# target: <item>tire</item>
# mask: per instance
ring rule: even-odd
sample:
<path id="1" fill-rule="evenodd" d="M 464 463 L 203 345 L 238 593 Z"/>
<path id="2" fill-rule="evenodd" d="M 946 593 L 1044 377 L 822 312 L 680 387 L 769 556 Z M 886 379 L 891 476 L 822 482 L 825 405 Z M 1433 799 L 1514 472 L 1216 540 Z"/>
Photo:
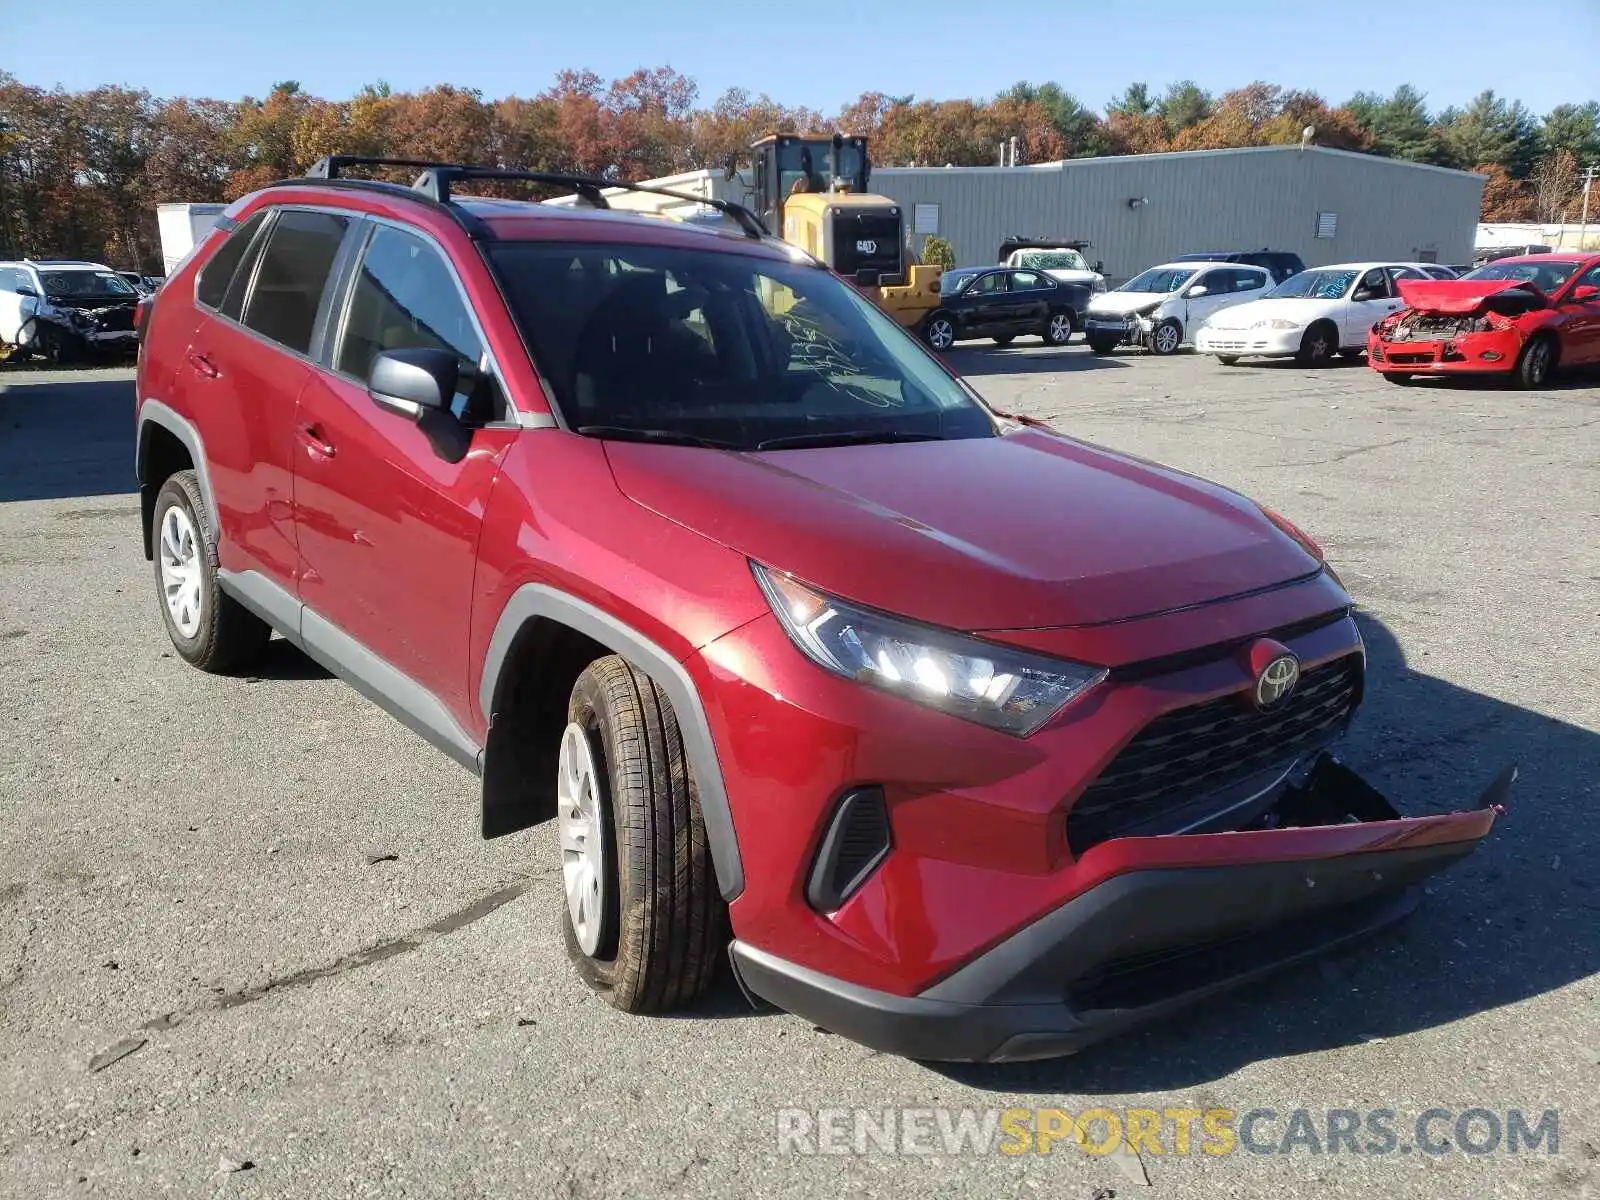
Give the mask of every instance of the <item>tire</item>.
<path id="1" fill-rule="evenodd" d="M 557 834 L 562 866 L 562 920 L 566 945 L 580 976 L 619 1010 L 632 1013 L 665 1012 L 691 1003 L 708 988 L 726 944 L 726 911 L 718 891 L 706 833 L 675 712 L 651 678 L 617 655 L 591 662 L 573 686 L 558 767 Z M 586 893 L 598 909 L 581 919 L 578 897 Z M 591 785 L 587 792 L 575 782 L 586 768 Z"/>
<path id="2" fill-rule="evenodd" d="M 1236 355 L 1216 355 L 1217 361 L 1222 365 L 1228 367 L 1236 365 L 1239 361 L 1240 356 Z"/>
<path id="3" fill-rule="evenodd" d="M 923 329 L 924 339 L 930 347 L 937 351 L 949 350 L 956 340 L 954 322 L 947 314 L 935 313 L 926 322 Z"/>
<path id="4" fill-rule="evenodd" d="M 1181 324 L 1175 318 L 1166 318 L 1156 325 L 1147 339 L 1147 346 L 1150 352 L 1158 356 L 1168 356 L 1176 353 L 1182 343 L 1183 333 Z"/>
<path id="5" fill-rule="evenodd" d="M 204 500 L 194 470 L 182 470 L 167 478 L 158 492 L 153 511 L 152 539 L 155 577 L 163 620 L 175 650 L 187 663 L 209 673 L 226 673 L 246 666 L 262 653 L 271 635 L 270 627 L 219 588 L 216 577 L 218 557 Z"/>
<path id="6" fill-rule="evenodd" d="M 997 336 L 992 339 L 995 345 L 1002 348 L 1008 347 L 1014 341 L 1015 335 L 1005 335 L 1001 336 Z"/>
<path id="7" fill-rule="evenodd" d="M 37 353 L 52 366 L 61 367 L 69 366 L 76 362 L 80 356 L 81 347 L 75 344 L 73 336 L 58 330 L 55 326 L 42 324 L 38 328 Z"/>
<path id="8" fill-rule="evenodd" d="M 1412 384 L 1414 380 L 1414 376 L 1405 373 L 1385 372 L 1380 372 L 1383 378 L 1389 383 L 1401 386 L 1408 386 Z"/>
<path id="9" fill-rule="evenodd" d="M 1329 365 L 1338 349 L 1338 335 L 1334 327 L 1325 321 L 1319 321 L 1312 324 L 1303 336 L 1301 345 L 1295 356 L 1298 364 L 1305 367 L 1317 368 Z"/>
<path id="10" fill-rule="evenodd" d="M 1536 336 L 1527 343 L 1519 355 L 1511 375 L 1512 384 L 1519 389 L 1535 389 L 1545 386 L 1555 368 L 1558 354 L 1554 340 L 1547 336 Z"/>
<path id="11" fill-rule="evenodd" d="M 1112 354 L 1116 347 L 1116 342 L 1112 340 L 1089 338 L 1088 343 L 1093 354 L 1104 356 Z"/>
<path id="12" fill-rule="evenodd" d="M 1053 346 L 1065 346 L 1069 342 L 1074 330 L 1075 318 L 1071 310 L 1064 310 L 1052 313 L 1041 335 L 1046 343 Z"/>

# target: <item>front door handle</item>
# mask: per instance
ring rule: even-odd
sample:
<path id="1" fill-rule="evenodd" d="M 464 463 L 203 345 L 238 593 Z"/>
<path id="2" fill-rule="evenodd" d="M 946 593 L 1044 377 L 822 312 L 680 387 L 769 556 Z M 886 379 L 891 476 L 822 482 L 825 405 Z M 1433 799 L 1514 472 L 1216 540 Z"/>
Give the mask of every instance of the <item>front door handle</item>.
<path id="1" fill-rule="evenodd" d="M 190 352 L 187 357 L 189 364 L 197 373 L 206 378 L 213 379 L 220 377 L 221 371 L 207 355 L 201 352 Z"/>
<path id="2" fill-rule="evenodd" d="M 297 431 L 299 439 L 304 445 L 311 456 L 331 460 L 337 452 L 335 446 L 324 438 L 321 427 L 314 423 L 300 425 Z"/>

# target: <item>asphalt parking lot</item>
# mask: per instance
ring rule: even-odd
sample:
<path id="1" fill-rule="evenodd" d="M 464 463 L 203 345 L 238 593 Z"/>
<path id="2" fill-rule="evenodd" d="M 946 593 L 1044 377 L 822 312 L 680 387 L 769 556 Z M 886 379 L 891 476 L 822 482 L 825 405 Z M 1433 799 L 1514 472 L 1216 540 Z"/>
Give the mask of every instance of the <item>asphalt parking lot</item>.
<path id="1" fill-rule="evenodd" d="M 477 838 L 476 781 L 280 641 L 259 676 L 215 679 L 190 670 L 170 652 L 138 536 L 129 371 L 0 375 L 0 1195 L 511 1196 L 1198 1196 L 1579 1197 L 1600 1194 L 1600 583 L 1600 378 L 1570 380 L 1534 395 L 1486 387 L 1388 386 L 1364 367 L 1222 366 L 1193 356 L 1094 358 L 1077 344 L 1065 351 L 960 349 L 951 358 L 993 402 L 1080 436 L 1221 480 L 1280 510 L 1319 539 L 1361 605 L 1372 667 L 1368 702 L 1344 755 L 1411 812 L 1466 807 L 1506 761 L 1523 764 L 1513 805 L 1481 852 L 1435 882 L 1419 914 L 1383 941 L 1070 1060 L 1018 1066 L 936 1067 L 874 1054 L 781 1013 L 751 1011 L 728 981 L 693 1015 L 645 1020 L 616 1013 L 581 985 L 562 951 L 552 834 L 542 828 L 488 844 Z M 1559 1151 L 1359 1154 L 1090 1155 L 1067 1143 L 1047 1155 L 780 1154 L 775 1133 L 779 1109 L 1018 1107 L 1275 1110 L 1274 1142 L 1294 1109 L 1396 1109 L 1401 1127 L 1427 1108 L 1559 1111 Z"/>

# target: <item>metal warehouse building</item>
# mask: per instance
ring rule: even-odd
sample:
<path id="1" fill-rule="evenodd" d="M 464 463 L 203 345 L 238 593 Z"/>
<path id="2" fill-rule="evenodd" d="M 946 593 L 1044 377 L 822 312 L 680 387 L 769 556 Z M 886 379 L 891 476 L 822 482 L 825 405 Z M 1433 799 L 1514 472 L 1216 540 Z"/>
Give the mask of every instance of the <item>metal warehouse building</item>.
<path id="1" fill-rule="evenodd" d="M 1485 179 L 1478 174 L 1318 147 L 1277 146 L 1079 159 L 1017 167 L 874 168 L 870 190 L 902 202 L 915 249 L 933 232 L 949 240 L 961 266 L 991 264 L 1007 235 L 1090 241 L 1089 261 L 1102 260 L 1113 283 L 1186 251 L 1267 249 L 1296 251 L 1308 265 L 1375 259 L 1461 263 L 1471 260 Z M 654 181 L 660 186 L 723 199 L 747 200 L 743 179 L 725 180 L 721 172 L 698 171 Z M 612 196 L 617 208 L 672 208 L 649 196 Z"/>
<path id="2" fill-rule="evenodd" d="M 1296 251 L 1308 265 L 1378 259 L 1460 263 L 1470 261 L 1485 178 L 1472 173 L 1318 147 L 1277 146 L 1084 159 L 1010 168 L 875 168 L 871 180 L 872 190 L 900 201 L 914 225 L 916 246 L 931 232 L 950 240 L 960 266 L 992 263 L 1006 235 L 1089 240 L 1086 258 L 1102 260 L 1112 281 L 1125 279 L 1143 268 L 1188 251 L 1267 249 Z"/>

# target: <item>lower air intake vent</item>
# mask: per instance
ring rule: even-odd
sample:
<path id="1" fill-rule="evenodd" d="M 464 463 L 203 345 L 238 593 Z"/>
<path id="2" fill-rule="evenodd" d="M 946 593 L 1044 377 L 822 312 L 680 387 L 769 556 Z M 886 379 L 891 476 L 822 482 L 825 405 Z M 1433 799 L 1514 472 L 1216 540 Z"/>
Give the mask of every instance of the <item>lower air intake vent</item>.
<path id="1" fill-rule="evenodd" d="M 861 886 L 887 855 L 891 847 L 890 828 L 886 804 L 881 788 L 869 787 L 850 791 L 841 798 L 831 823 L 824 837 L 807 885 L 807 901 L 820 912 L 831 912 L 837 909 Z"/>

